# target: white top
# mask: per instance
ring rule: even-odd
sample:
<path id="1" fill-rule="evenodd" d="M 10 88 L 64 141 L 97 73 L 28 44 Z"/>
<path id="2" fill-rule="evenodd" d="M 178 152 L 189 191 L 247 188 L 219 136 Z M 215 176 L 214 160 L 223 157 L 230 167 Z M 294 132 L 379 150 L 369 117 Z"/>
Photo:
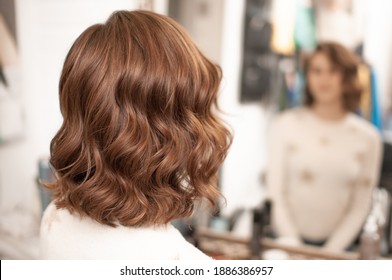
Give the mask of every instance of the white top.
<path id="1" fill-rule="evenodd" d="M 180 232 L 170 224 L 161 226 L 138 228 L 119 226 L 115 228 L 105 225 L 103 225 L 88 217 L 80 217 L 75 215 L 71 215 L 68 210 L 62 209 L 58 209 L 52 202 L 45 211 L 41 225 L 40 241 L 41 259 L 74 259 L 79 260 L 90 259 L 157 260 L 173 260 L 177 259 L 194 260 L 210 260 L 210 258 L 184 239 Z"/>
<path id="2" fill-rule="evenodd" d="M 325 247 L 336 250 L 343 250 L 352 243 L 360 231 L 370 208 L 373 187 L 378 183 L 382 150 L 381 138 L 376 130 L 371 124 L 352 113 L 348 113 L 341 121 L 329 121 L 323 120 L 306 108 L 301 108 L 283 112 L 273 124 L 270 136 L 270 157 L 268 166 L 267 181 L 270 196 L 273 202 L 273 208 L 272 219 L 274 227 L 280 237 L 301 242 L 302 238 L 314 241 L 326 241 Z"/>

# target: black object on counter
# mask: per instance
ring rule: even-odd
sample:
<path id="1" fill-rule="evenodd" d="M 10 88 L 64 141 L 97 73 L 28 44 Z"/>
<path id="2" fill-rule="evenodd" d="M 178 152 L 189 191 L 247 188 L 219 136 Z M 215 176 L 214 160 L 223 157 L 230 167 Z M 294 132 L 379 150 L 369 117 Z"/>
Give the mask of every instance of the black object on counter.
<path id="1" fill-rule="evenodd" d="M 270 227 L 271 217 L 271 200 L 265 200 L 260 207 L 253 210 L 253 226 L 251 242 L 250 246 L 251 248 L 252 259 L 260 259 L 261 255 L 262 247 L 260 242 L 263 237 L 267 234 Z"/>

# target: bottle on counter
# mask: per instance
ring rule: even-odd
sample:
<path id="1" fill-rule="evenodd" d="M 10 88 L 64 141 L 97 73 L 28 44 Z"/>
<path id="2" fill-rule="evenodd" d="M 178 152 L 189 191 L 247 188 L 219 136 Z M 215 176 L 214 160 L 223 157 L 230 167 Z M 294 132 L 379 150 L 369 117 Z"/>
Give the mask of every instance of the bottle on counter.
<path id="1" fill-rule="evenodd" d="M 372 260 L 377 259 L 380 255 L 380 242 L 381 238 L 379 232 L 377 222 L 375 216 L 372 215 L 368 217 L 366 222 L 362 233 L 360 237 L 360 244 L 359 249 L 360 259 L 365 260 Z"/>

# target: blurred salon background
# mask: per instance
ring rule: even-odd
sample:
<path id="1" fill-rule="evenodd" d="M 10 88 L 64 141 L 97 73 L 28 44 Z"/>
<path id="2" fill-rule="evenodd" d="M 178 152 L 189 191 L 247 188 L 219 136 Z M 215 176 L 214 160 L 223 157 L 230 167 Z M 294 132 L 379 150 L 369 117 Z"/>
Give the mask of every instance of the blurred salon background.
<path id="1" fill-rule="evenodd" d="M 223 118 L 234 132 L 234 141 L 227 158 L 220 172 L 219 186 L 226 200 L 222 201 L 220 211 L 212 213 L 201 207 L 191 219 L 175 222 L 187 239 L 215 258 L 243 259 L 256 258 L 290 258 L 350 259 L 365 258 L 360 250 L 372 251 L 368 258 L 392 258 L 391 204 L 392 186 L 392 63 L 392 1 L 374 0 L 130 0 L 0 0 L 0 259 L 36 259 L 38 255 L 39 227 L 42 212 L 50 200 L 50 194 L 42 188 L 39 182 L 54 180 L 48 163 L 50 142 L 62 123 L 58 101 L 58 85 L 60 73 L 65 56 L 73 41 L 88 25 L 104 21 L 113 11 L 121 9 L 145 9 L 171 16 L 184 26 L 204 53 L 223 68 L 223 77 L 219 98 Z M 268 157 L 267 139 L 271 122 L 278 113 L 303 105 L 304 96 L 303 58 L 314 50 L 320 41 L 332 41 L 340 43 L 360 58 L 362 73 L 358 72 L 364 91 L 357 113 L 377 129 L 382 138 L 383 150 L 380 178 L 372 198 L 372 208 L 362 230 L 358 236 L 357 248 L 349 252 L 325 252 L 315 246 L 290 246 L 275 242 L 270 232 L 271 205 L 267 199 L 266 172 Z M 365 224 L 371 229 L 372 235 L 365 231 Z"/>

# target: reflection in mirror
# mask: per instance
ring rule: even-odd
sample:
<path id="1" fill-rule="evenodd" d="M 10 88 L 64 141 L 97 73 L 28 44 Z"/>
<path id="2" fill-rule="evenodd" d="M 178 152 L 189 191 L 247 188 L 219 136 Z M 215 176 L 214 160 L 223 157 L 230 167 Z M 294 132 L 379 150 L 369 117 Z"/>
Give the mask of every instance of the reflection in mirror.
<path id="1" fill-rule="evenodd" d="M 239 258 L 291 259 L 305 258 L 326 259 L 368 259 L 387 258 L 391 256 L 390 227 L 390 199 L 392 190 L 385 179 L 391 174 L 384 148 L 388 143 L 384 122 L 392 88 L 385 76 L 392 68 L 381 61 L 392 54 L 392 49 L 385 47 L 381 53 L 375 49 L 375 34 L 384 27 L 379 17 L 386 17 L 381 2 L 359 1 L 323 1 L 247 0 L 242 5 L 225 3 L 225 18 L 233 24 L 223 37 L 223 54 L 222 59 L 226 94 L 234 93 L 232 104 L 222 99 L 223 109 L 231 114 L 228 119 L 235 132 L 234 142 L 223 170 L 221 184 L 227 203 L 220 216 L 220 220 L 229 221 L 239 209 L 243 210 L 231 231 L 228 226 L 216 228 L 212 225 L 208 230 L 199 232 L 201 242 L 213 252 L 221 252 L 220 257 Z M 237 44 L 242 46 L 239 81 L 232 73 L 235 67 Z M 234 10 L 242 14 L 242 30 L 236 29 Z M 387 37 L 384 42 L 392 42 L 392 37 Z M 225 57 L 228 52 L 233 57 Z"/>

